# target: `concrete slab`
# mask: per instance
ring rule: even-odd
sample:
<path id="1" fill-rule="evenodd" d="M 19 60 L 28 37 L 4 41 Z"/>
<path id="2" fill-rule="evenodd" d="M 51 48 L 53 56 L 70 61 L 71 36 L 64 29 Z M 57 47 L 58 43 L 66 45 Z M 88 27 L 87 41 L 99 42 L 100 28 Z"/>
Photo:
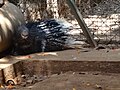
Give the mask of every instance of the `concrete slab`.
<path id="1" fill-rule="evenodd" d="M 0 59 L 0 66 L 1 72 L 0 70 L 1 75 L 0 76 L 4 82 L 10 79 L 14 79 L 18 76 L 23 74 L 36 75 L 49 75 L 62 73 L 70 71 L 78 72 L 91 71 L 96 71 L 108 73 L 120 73 L 120 49 L 116 49 L 108 50 L 107 49 L 101 50 L 81 49 L 78 49 L 74 50 L 68 50 L 52 52 L 41 53 L 37 53 L 24 56 L 7 56 L 3 58 Z"/>
<path id="2" fill-rule="evenodd" d="M 19 61 L 28 60 L 50 60 L 65 61 L 111 61 L 115 62 L 116 61 L 120 61 L 120 49 L 116 49 L 110 50 L 106 49 L 102 50 L 81 49 L 78 49 L 74 50 L 67 50 L 61 51 L 51 52 L 47 52 L 43 54 L 44 53 L 38 53 L 22 56 L 7 56 L 3 58 L 0 59 L 0 69 L 5 68 Z"/>
<path id="3" fill-rule="evenodd" d="M 120 49 L 111 49 L 113 50 L 106 49 L 102 50 L 86 49 L 78 49 L 74 50 L 67 50 L 61 51 L 51 52 L 43 53 L 45 54 L 39 53 L 33 54 L 25 56 L 21 56 L 17 57 L 7 58 L 8 59 L 24 60 L 27 59 L 32 60 L 30 59 L 35 60 L 61 60 L 65 61 L 63 60 L 67 61 L 65 60 L 69 61 L 73 60 L 78 61 L 120 61 L 120 55 L 119 57 L 120 53 Z"/>
<path id="4" fill-rule="evenodd" d="M 67 61 L 65 60 L 70 61 L 120 61 L 120 49 L 108 50 L 107 49 L 103 50 L 93 50 L 87 49 L 83 49 L 81 50 L 66 50 L 62 51 L 54 52 L 45 53 L 44 55 L 40 53 L 32 54 L 31 53 L 30 57 L 28 57 L 31 61 L 31 59 L 34 60 L 58 60 Z M 14 57 L 17 58 L 19 60 L 23 57 Z M 24 57 L 23 59 L 25 59 Z"/>

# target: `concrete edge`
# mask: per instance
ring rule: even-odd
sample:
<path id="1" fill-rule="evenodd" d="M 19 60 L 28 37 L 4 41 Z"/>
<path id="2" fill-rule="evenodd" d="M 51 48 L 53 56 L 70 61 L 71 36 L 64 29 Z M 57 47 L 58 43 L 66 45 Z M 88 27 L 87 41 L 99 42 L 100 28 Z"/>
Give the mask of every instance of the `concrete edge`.
<path id="1" fill-rule="evenodd" d="M 43 61 L 37 60 L 25 60 L 23 61 L 19 61 L 11 65 L 6 68 L 0 70 L 0 78 L 2 82 L 3 83 L 4 83 L 8 80 L 11 79 L 15 80 L 16 77 L 22 75 L 29 74 L 30 76 L 35 75 L 41 75 L 48 76 L 53 74 L 57 74 L 64 73 L 69 71 L 78 72 L 92 72 L 90 71 L 95 72 L 93 71 L 108 73 L 120 73 L 120 62 L 118 61 L 67 61 L 66 59 L 66 61 L 46 60 L 41 60 Z"/>

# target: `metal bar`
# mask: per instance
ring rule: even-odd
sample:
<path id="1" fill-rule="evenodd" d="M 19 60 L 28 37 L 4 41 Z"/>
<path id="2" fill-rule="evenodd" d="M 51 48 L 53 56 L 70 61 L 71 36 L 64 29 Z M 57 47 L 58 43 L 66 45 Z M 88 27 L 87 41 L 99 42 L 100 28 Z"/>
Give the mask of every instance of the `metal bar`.
<path id="1" fill-rule="evenodd" d="M 78 22 L 78 23 L 80 26 L 85 36 L 89 43 L 90 43 L 91 47 L 95 48 L 97 45 L 90 32 L 87 26 L 84 21 L 82 16 L 80 12 L 75 4 L 76 3 L 72 0 L 66 0 L 66 1 L 70 8 L 73 14 Z"/>

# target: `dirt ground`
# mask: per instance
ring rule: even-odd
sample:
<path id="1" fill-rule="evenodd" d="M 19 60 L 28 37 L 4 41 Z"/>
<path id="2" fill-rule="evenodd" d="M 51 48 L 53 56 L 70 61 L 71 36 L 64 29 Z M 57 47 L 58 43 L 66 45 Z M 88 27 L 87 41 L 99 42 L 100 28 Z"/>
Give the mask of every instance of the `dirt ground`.
<path id="1" fill-rule="evenodd" d="M 106 74 L 98 72 L 78 72 L 80 73 L 76 72 L 66 72 L 68 73 L 61 74 L 59 75 L 55 74 L 42 81 L 37 83 L 33 85 L 29 85 L 29 86 L 16 89 L 17 90 L 120 90 L 120 74 L 116 74 L 108 73 Z"/>

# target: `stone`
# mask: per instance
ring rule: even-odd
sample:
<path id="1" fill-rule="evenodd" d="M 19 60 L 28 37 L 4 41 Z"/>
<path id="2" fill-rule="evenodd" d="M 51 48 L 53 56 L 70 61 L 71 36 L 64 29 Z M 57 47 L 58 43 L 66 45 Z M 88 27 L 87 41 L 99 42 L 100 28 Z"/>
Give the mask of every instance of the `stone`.
<path id="1" fill-rule="evenodd" d="M 30 79 L 25 82 L 28 84 L 33 84 L 33 81 L 34 80 Z"/>
<path id="2" fill-rule="evenodd" d="M 28 84 L 26 82 L 22 82 L 21 85 L 23 87 L 24 87 Z"/>
<path id="3" fill-rule="evenodd" d="M 95 88 L 98 89 L 102 90 L 102 86 L 97 84 L 96 83 Z"/>

